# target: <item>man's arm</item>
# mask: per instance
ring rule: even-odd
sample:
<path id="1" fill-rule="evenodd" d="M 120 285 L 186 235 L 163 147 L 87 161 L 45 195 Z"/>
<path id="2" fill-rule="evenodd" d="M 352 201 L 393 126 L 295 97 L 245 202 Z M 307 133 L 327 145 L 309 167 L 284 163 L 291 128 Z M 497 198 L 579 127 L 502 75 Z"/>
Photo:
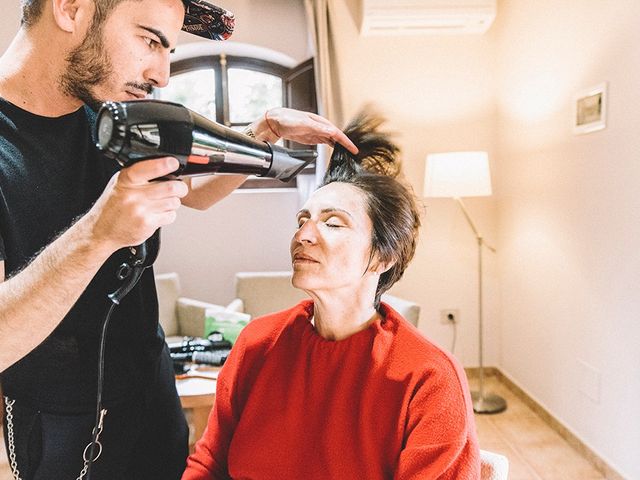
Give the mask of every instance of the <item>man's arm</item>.
<path id="1" fill-rule="evenodd" d="M 30 265 L 8 281 L 4 281 L 4 261 L 1 268 L 0 301 L 2 306 L 0 310 L 0 371 L 2 371 L 29 352 L 43 341 L 55 328 L 77 300 L 81 293 L 110 254 L 109 250 L 91 244 L 87 223 L 80 220 L 34 259 Z"/>
<path id="2" fill-rule="evenodd" d="M 257 140 L 275 143 L 281 138 L 304 144 L 313 145 L 324 143 L 331 145 L 340 143 L 353 153 L 357 153 L 357 148 L 340 129 L 324 118 L 315 114 L 287 108 L 275 108 L 270 110 L 262 117 L 249 125 Z M 189 193 L 183 200 L 183 204 L 189 207 L 201 210 L 205 210 L 225 197 L 242 184 L 248 177 L 240 175 L 214 175 L 206 177 L 201 177 L 185 180 L 189 187 Z"/>
<path id="3" fill-rule="evenodd" d="M 114 251 L 127 246 L 140 244 L 158 228 L 173 222 L 181 199 L 187 192 L 186 186 L 180 181 L 154 182 L 148 181 L 167 174 L 177 169 L 177 160 L 166 158 L 136 164 L 117 173 L 93 207 L 66 231 L 39 254 L 23 270 L 6 280 L 4 262 L 1 262 L 0 305 L 0 372 L 6 369 L 40 344 L 56 327 L 72 307 L 101 266 Z"/>

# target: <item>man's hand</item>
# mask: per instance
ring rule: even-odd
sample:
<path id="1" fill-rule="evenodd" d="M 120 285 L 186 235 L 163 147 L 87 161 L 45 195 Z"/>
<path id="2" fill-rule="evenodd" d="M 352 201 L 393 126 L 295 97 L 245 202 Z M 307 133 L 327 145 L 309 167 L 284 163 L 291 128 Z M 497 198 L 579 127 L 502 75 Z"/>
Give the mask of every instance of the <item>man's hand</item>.
<path id="1" fill-rule="evenodd" d="M 254 123 L 252 127 L 257 136 L 263 132 L 267 135 L 272 134 L 272 138 L 277 136 L 289 140 L 308 145 L 322 144 L 334 145 L 338 143 L 342 145 L 353 154 L 357 154 L 358 149 L 345 134 L 328 120 L 316 114 L 287 108 L 274 108 L 267 111 L 263 118 Z"/>
<path id="2" fill-rule="evenodd" d="M 188 187 L 180 180 L 158 181 L 150 181 L 176 171 L 179 165 L 177 160 L 171 156 L 139 162 L 123 169 L 114 175 L 98 200 L 86 216 L 93 221 L 92 235 L 96 241 L 102 242 L 113 251 L 127 246 L 138 245 L 151 236 L 157 228 L 173 223 L 176 218 L 176 211 L 181 204 L 181 200 L 188 192 Z"/>

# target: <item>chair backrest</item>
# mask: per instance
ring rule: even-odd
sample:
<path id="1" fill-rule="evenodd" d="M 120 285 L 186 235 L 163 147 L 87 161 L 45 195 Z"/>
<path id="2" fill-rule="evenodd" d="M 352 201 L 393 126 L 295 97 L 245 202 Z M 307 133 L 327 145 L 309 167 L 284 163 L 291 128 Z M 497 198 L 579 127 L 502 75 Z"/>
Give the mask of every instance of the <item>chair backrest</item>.
<path id="1" fill-rule="evenodd" d="M 383 294 L 380 300 L 386 303 L 399 313 L 404 318 L 415 326 L 417 327 L 418 325 L 420 311 L 420 307 L 417 303 L 387 294 Z"/>
<path id="2" fill-rule="evenodd" d="M 244 312 L 249 314 L 253 318 L 292 307 L 301 300 L 309 297 L 304 291 L 294 288 L 291 284 L 291 272 L 280 271 L 272 272 L 240 272 L 235 274 L 235 289 L 236 297 L 242 300 L 244 304 Z"/>
<path id="3" fill-rule="evenodd" d="M 240 272 L 235 274 L 235 289 L 236 297 L 242 300 L 244 304 L 244 312 L 250 314 L 252 318 L 288 308 L 294 305 L 303 299 L 309 298 L 307 294 L 301 290 L 294 288 L 291 284 L 291 272 L 285 271 L 276 271 L 272 272 Z M 384 294 L 381 298 L 411 323 L 417 326 L 420 309 L 419 304 L 390 295 Z"/>
<path id="4" fill-rule="evenodd" d="M 180 293 L 180 287 L 179 278 L 177 273 L 164 273 L 155 275 L 155 279 L 159 308 L 159 321 L 164 331 L 166 336 L 173 336 L 180 335 L 176 311 L 176 306 Z"/>
<path id="5" fill-rule="evenodd" d="M 509 466 L 508 458 L 503 455 L 484 450 L 480 450 L 481 462 L 481 480 L 507 480 L 508 476 Z"/>

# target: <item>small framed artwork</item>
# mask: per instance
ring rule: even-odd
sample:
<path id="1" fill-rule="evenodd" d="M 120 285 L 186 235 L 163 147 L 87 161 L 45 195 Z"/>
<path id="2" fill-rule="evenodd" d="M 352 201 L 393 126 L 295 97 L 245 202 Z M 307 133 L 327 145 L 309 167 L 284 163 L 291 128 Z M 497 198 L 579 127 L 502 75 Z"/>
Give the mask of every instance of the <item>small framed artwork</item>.
<path id="1" fill-rule="evenodd" d="M 606 126 L 607 100 L 607 81 L 601 84 L 586 90 L 582 91 L 575 96 L 574 103 L 574 119 L 573 130 L 575 134 L 582 134 L 604 129 Z"/>

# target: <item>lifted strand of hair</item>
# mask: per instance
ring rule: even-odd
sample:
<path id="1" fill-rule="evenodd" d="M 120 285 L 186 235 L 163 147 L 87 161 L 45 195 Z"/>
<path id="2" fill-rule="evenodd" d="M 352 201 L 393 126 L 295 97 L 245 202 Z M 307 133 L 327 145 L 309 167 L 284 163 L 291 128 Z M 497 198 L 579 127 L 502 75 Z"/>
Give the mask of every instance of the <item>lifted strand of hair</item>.
<path id="1" fill-rule="evenodd" d="M 345 134 L 357 145 L 359 151 L 358 155 L 353 155 L 341 145 L 337 145 L 334 149 L 323 184 L 335 181 L 342 181 L 364 172 L 383 175 L 396 178 L 401 170 L 400 149 L 394 142 L 391 134 L 380 129 L 386 119 L 370 106 L 365 106 L 344 129 Z"/>

